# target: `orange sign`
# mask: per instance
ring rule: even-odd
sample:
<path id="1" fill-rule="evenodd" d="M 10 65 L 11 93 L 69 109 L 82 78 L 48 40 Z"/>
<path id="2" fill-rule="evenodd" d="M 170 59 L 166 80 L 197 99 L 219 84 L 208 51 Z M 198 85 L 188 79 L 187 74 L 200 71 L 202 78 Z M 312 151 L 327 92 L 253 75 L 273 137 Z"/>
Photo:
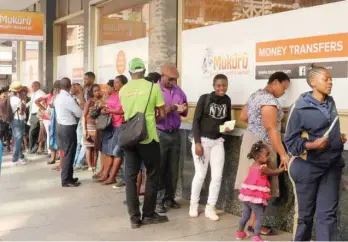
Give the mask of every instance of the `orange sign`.
<path id="1" fill-rule="evenodd" d="M 127 41 L 133 40 L 146 37 L 146 25 L 144 22 L 134 21 L 115 19 L 106 18 L 102 18 L 101 23 L 101 34 L 100 38 L 102 43 L 110 41 L 114 42 L 118 42 Z"/>
<path id="2" fill-rule="evenodd" d="M 43 27 L 44 23 L 44 15 L 40 13 L 28 12 L 3 11 L 0 11 L 0 39 L 17 40 L 31 40 L 42 41 L 44 33 Z"/>
<path id="3" fill-rule="evenodd" d="M 348 57 L 348 33 L 341 33 L 335 34 L 300 38 L 257 43 L 256 46 L 256 62 L 263 62 L 282 61 L 293 60 L 316 59 L 320 59 L 340 57 Z"/>
<path id="4" fill-rule="evenodd" d="M 124 73 L 126 69 L 126 56 L 124 52 L 125 51 L 119 51 L 117 55 L 116 64 L 116 68 L 117 72 L 121 75 L 124 74 Z"/>
<path id="5" fill-rule="evenodd" d="M 83 79 L 84 73 L 84 72 L 83 68 L 73 68 L 72 71 L 72 78 L 75 79 Z"/>

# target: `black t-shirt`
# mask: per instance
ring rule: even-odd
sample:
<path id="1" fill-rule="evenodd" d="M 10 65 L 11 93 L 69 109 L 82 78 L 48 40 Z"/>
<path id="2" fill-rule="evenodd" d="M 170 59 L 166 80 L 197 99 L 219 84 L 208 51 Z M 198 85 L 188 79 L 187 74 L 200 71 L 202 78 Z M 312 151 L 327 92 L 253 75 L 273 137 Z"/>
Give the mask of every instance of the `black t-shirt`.
<path id="1" fill-rule="evenodd" d="M 227 121 L 231 121 L 231 98 L 227 95 L 221 96 L 217 96 L 214 92 L 202 95 L 199 99 L 196 108 L 194 116 L 193 125 L 193 134 L 195 143 L 201 143 L 201 137 L 205 137 L 211 139 L 216 139 L 220 138 L 222 134 L 220 133 L 219 126 L 224 124 Z"/>

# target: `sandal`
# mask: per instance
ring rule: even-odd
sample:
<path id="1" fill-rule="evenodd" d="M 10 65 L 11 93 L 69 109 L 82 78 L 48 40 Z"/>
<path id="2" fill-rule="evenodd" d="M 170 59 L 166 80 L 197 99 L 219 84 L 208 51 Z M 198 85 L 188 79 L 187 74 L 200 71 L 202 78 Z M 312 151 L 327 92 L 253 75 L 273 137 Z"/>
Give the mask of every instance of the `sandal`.
<path id="1" fill-rule="evenodd" d="M 114 179 L 111 181 L 107 181 L 109 180 L 104 181 L 104 185 L 109 185 L 117 183 L 116 182 L 116 180 Z"/>
<path id="2" fill-rule="evenodd" d="M 270 226 L 262 226 L 261 233 L 261 235 L 266 236 L 270 236 L 278 234 L 274 231 L 273 230 Z M 254 233 L 254 229 L 250 226 L 248 226 L 247 230 L 250 234 Z M 267 230 L 267 232 L 264 231 Z"/>
<path id="3" fill-rule="evenodd" d="M 56 163 L 56 161 L 54 160 L 49 161 L 47 163 L 48 165 L 52 165 Z"/>
<path id="4" fill-rule="evenodd" d="M 97 182 L 104 182 L 109 178 L 105 178 L 99 177 L 99 179 L 97 179 Z"/>
<path id="5" fill-rule="evenodd" d="M 261 233 L 261 235 L 266 236 L 272 236 L 278 234 L 271 228 L 273 227 L 267 226 L 262 226 Z M 268 232 L 265 232 L 266 229 Z"/>

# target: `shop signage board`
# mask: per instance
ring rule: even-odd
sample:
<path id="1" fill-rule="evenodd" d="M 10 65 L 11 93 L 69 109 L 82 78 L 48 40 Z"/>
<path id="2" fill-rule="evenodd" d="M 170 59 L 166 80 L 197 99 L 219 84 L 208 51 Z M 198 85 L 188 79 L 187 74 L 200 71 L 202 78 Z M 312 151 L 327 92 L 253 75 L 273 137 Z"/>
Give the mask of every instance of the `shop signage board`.
<path id="1" fill-rule="evenodd" d="M 44 35 L 44 16 L 42 13 L 28 12 L 6 11 L 0 11 L 0 39 L 11 40 L 22 40 L 39 41 L 43 41 Z"/>
<path id="2" fill-rule="evenodd" d="M 335 98 L 338 109 L 348 109 L 345 90 L 348 90 L 348 25 L 336 23 L 348 23 L 348 1 L 339 2 L 252 18 L 183 31 L 182 38 L 182 87 L 187 94 L 189 102 L 197 102 L 199 96 L 212 90 L 212 82 L 214 75 L 221 73 L 227 75 L 229 79 L 229 88 L 228 92 L 234 105 L 245 104 L 250 94 L 265 86 L 270 75 L 275 71 L 285 71 L 292 79 L 290 88 L 280 100 L 283 106 L 290 106 L 301 93 L 310 90 L 305 77 L 312 64 L 327 67 L 332 74 L 334 81 L 334 86 L 332 94 Z M 312 19 L 316 20 L 314 25 Z"/>
<path id="3" fill-rule="evenodd" d="M 119 42 L 128 41 L 142 38 L 146 37 L 146 25 L 144 22 L 115 19 L 108 18 L 104 17 L 106 18 L 102 18 L 100 26 L 101 26 L 100 37 L 100 43 L 104 44 L 106 42 L 114 42 L 112 43 Z"/>

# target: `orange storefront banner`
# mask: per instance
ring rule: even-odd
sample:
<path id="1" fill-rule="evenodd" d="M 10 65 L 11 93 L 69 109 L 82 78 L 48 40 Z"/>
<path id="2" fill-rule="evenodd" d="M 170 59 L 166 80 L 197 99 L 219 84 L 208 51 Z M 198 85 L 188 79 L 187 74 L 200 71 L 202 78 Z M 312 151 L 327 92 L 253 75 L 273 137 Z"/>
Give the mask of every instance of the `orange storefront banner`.
<path id="1" fill-rule="evenodd" d="M 0 39 L 17 40 L 31 40 L 42 41 L 44 33 L 43 27 L 44 23 L 44 15 L 40 13 L 28 12 L 4 11 L 0 11 Z"/>
<path id="2" fill-rule="evenodd" d="M 105 17 L 101 19 L 100 26 L 100 33 L 101 31 L 100 40 L 101 44 L 105 44 L 104 42 L 110 41 L 113 43 L 133 40 L 146 37 L 146 25 L 144 22 L 125 20 L 115 19 L 111 19 Z"/>
<path id="3" fill-rule="evenodd" d="M 315 36 L 300 38 L 293 39 L 279 40 L 267 42 L 261 42 L 256 44 L 256 62 L 263 62 L 282 61 L 295 60 L 316 59 L 320 59 L 340 57 L 348 57 L 348 33 L 340 33 L 338 34 L 325 35 L 319 36 Z"/>

